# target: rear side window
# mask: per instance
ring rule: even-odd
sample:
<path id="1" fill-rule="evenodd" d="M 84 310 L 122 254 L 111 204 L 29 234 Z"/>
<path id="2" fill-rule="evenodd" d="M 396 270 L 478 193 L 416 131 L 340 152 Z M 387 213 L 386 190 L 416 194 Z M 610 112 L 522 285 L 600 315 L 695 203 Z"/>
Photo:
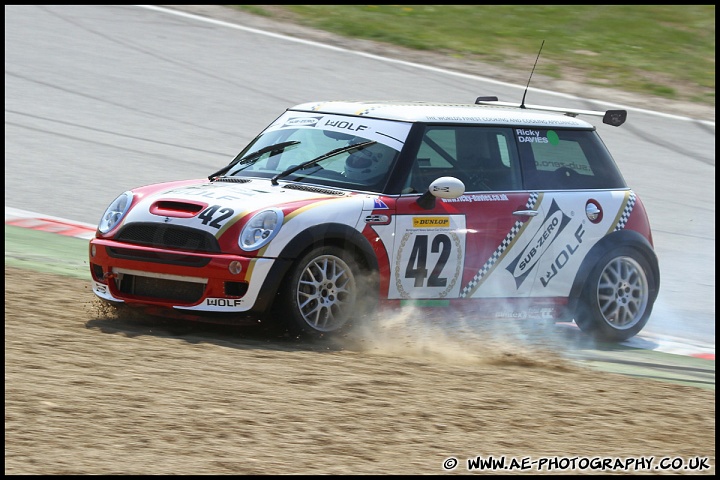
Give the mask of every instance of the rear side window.
<path id="1" fill-rule="evenodd" d="M 525 189 L 535 190 L 600 189 L 617 188 L 625 188 L 626 184 L 615 163 L 596 131 L 592 130 L 557 130 L 527 127 L 514 129 L 523 167 Z"/>

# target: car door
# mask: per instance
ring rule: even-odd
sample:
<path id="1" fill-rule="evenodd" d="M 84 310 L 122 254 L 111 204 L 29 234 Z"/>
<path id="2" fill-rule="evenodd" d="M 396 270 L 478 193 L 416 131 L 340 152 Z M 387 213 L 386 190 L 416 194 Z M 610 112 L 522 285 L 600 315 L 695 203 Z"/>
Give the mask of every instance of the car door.
<path id="1" fill-rule="evenodd" d="M 523 252 L 529 259 L 520 257 L 522 238 L 535 230 L 529 226 L 540 221 L 542 213 L 536 192 L 523 191 L 518 157 L 512 130 L 507 128 L 460 125 L 427 126 L 406 184 L 405 192 L 396 203 L 389 298 L 395 299 L 518 298 L 526 297 L 530 292 L 537 270 L 532 268 L 534 258 L 532 248 Z M 458 177 L 466 186 L 464 194 L 457 198 L 445 199 L 437 198 L 430 205 L 418 201 L 433 180 L 444 176 Z"/>

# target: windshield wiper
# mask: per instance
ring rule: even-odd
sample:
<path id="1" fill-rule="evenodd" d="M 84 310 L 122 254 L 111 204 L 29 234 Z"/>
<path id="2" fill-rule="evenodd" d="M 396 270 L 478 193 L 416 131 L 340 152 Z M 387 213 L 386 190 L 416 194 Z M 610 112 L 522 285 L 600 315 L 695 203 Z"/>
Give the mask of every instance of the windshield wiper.
<path id="1" fill-rule="evenodd" d="M 212 181 L 219 176 L 224 174 L 239 163 L 247 163 L 258 158 L 268 152 L 275 151 L 280 152 L 290 146 L 296 145 L 302 143 L 299 141 L 287 141 L 264 147 L 252 153 L 241 158 L 239 155 L 226 166 L 209 176 L 208 179 Z"/>
<path id="2" fill-rule="evenodd" d="M 294 166 L 277 174 L 271 178 L 271 183 L 274 185 L 278 185 L 278 181 L 279 179 L 291 174 L 298 170 L 311 166 L 323 160 L 342 153 L 363 149 L 378 142 L 374 141 L 367 141 L 364 142 L 335 149 L 312 159 Z"/>

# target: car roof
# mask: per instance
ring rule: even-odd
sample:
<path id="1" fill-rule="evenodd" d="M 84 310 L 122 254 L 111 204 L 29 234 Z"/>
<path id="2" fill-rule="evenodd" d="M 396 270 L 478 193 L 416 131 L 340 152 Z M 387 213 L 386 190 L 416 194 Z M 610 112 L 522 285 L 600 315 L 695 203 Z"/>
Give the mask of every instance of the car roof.
<path id="1" fill-rule="evenodd" d="M 459 124 L 475 124 L 534 127 L 559 127 L 593 129 L 593 125 L 576 117 L 555 113 L 548 113 L 525 108 L 489 105 L 437 103 L 415 101 L 411 102 L 377 101 L 319 101 L 300 104 L 290 108 L 288 110 L 369 117 L 396 121 Z"/>

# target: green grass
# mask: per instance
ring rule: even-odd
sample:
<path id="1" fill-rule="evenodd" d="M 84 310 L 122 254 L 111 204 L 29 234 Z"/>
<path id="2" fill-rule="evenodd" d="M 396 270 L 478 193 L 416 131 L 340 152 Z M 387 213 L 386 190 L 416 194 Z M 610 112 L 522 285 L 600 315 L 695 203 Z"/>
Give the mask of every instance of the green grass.
<path id="1" fill-rule="evenodd" d="M 530 70 L 541 44 L 545 42 L 536 72 L 553 78 L 580 80 L 587 84 L 615 88 L 630 92 L 654 95 L 663 98 L 715 105 L 715 5 L 550 5 L 546 6 L 524 5 L 285 5 L 278 6 L 240 5 L 234 6 L 250 13 L 291 20 L 297 23 L 349 37 L 378 41 L 424 51 L 435 51 L 461 59 L 474 60 L 515 70 Z"/>
<path id="2" fill-rule="evenodd" d="M 54 233 L 34 230 L 15 226 L 5 225 L 5 266 L 27 269 L 45 273 L 59 274 L 88 280 L 88 284 L 91 278 L 88 261 L 88 240 L 65 236 Z"/>

